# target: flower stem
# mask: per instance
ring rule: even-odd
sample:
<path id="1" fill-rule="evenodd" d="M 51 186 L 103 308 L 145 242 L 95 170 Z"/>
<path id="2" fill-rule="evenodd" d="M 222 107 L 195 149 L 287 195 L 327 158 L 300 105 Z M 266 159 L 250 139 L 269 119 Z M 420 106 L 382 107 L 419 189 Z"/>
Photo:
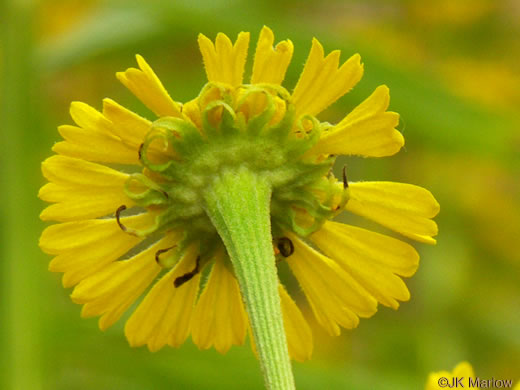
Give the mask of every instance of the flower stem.
<path id="1" fill-rule="evenodd" d="M 205 195 L 206 210 L 224 243 L 234 267 L 249 318 L 267 389 L 279 390 L 294 389 L 294 381 L 291 368 L 282 317 L 270 224 L 270 208 L 271 186 L 266 178 L 241 167 L 240 169 L 224 171 L 216 178 Z"/>

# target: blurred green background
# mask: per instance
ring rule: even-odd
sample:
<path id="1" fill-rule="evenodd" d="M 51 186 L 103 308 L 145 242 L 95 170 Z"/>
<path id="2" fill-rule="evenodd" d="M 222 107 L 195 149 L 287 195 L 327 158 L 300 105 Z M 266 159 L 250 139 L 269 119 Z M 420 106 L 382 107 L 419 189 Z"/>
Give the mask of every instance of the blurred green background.
<path id="1" fill-rule="evenodd" d="M 149 114 L 116 79 L 114 73 L 135 65 L 134 53 L 144 55 L 176 101 L 186 101 L 197 95 L 206 78 L 195 39 L 200 31 L 212 38 L 221 30 L 233 38 L 240 30 L 252 32 L 250 55 L 263 24 L 272 28 L 278 41 L 289 37 L 295 44 L 295 53 L 284 86 L 294 86 L 315 35 L 328 51 L 341 48 L 344 59 L 359 51 L 365 65 L 365 77 L 355 89 L 319 117 L 323 120 L 337 121 L 380 84 L 388 84 L 392 98 L 390 109 L 401 114 L 400 128 L 406 139 L 406 148 L 396 156 L 378 160 L 351 158 L 337 162 L 348 165 L 349 180 L 387 180 L 413 183 L 430 189 L 440 202 L 438 246 L 416 245 L 422 257 L 418 273 L 407 282 L 413 298 L 396 311 L 381 306 L 374 318 L 362 320 L 358 329 L 346 331 L 338 338 L 330 338 L 311 320 L 315 336 L 315 350 L 312 361 L 293 364 L 298 389 L 422 389 L 429 371 L 451 369 L 460 360 L 470 360 L 480 378 L 520 379 L 520 179 L 520 67 L 520 2 L 516 0 L 362 1 L 187 1 L 4 0 L 1 4 L 0 91 L 1 255 L 1 333 L 0 388 L 17 390 L 134 389 L 263 389 L 262 378 L 248 343 L 225 354 L 199 350 L 189 341 L 180 349 L 166 348 L 154 354 L 127 346 L 121 321 L 104 333 L 98 330 L 96 319 L 79 319 L 80 307 L 69 300 L 70 290 L 62 289 L 60 275 L 47 272 L 50 257 L 40 252 L 36 242 L 44 225 L 37 216 L 45 205 L 35 197 L 43 181 L 39 163 L 51 153 L 51 146 L 60 139 L 56 126 L 71 122 L 67 111 L 70 101 L 79 100 L 100 108 L 102 98 L 109 97 L 145 115 Z"/>

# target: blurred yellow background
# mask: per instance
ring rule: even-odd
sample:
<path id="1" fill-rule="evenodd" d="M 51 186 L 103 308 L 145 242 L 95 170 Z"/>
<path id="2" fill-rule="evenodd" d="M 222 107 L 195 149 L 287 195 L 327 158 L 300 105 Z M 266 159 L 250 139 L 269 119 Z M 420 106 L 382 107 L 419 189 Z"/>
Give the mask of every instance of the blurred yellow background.
<path id="1" fill-rule="evenodd" d="M 70 101 L 81 100 L 99 109 L 103 98 L 108 96 L 146 116 L 143 106 L 115 79 L 115 72 L 135 65 L 134 53 L 143 54 L 177 102 L 196 97 L 206 79 L 196 41 L 199 31 L 212 38 L 220 31 L 234 38 L 239 31 L 252 31 L 252 46 L 264 24 L 272 28 L 278 40 L 289 38 L 295 43 L 295 54 L 284 86 L 294 86 L 315 35 L 328 51 L 340 48 L 344 59 L 358 51 L 365 65 L 365 76 L 356 88 L 320 116 L 321 120 L 337 121 L 381 84 L 389 85 L 391 93 L 390 109 L 399 112 L 406 146 L 398 155 L 383 159 L 347 158 L 338 162 L 348 166 L 349 180 L 385 180 L 414 183 L 431 190 L 440 203 L 438 246 L 418 245 L 422 263 L 416 275 L 407 281 L 412 297 L 397 312 L 382 306 L 373 318 L 361 321 L 359 328 L 332 339 L 314 325 L 315 349 L 312 361 L 293 364 L 298 389 L 422 389 L 430 371 L 452 368 L 458 361 L 469 360 L 481 378 L 520 379 L 520 186 L 520 2 L 516 0 L 362 1 L 225 1 L 45 0 L 5 0 L 0 7 L 1 44 L 0 48 L 1 220 L 1 333 L 0 388 L 29 390 L 122 389 L 263 389 L 262 378 L 250 346 L 235 347 L 225 356 L 211 350 L 200 351 L 189 341 L 180 349 L 167 348 L 153 354 L 144 349 L 130 349 L 123 335 L 123 320 L 104 333 L 98 330 L 96 319 L 80 320 L 80 306 L 71 303 L 58 275 L 46 271 L 50 257 L 40 252 L 37 242 L 44 225 L 37 217 L 44 205 L 36 195 L 43 182 L 39 163 L 51 153 L 52 144 L 60 139 L 56 126 L 72 122 L 67 112 Z"/>

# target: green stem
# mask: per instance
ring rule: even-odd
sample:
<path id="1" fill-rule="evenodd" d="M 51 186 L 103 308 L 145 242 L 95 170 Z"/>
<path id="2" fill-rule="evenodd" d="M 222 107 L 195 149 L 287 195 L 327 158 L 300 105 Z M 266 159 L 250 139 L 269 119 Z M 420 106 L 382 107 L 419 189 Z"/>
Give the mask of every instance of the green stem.
<path id="1" fill-rule="evenodd" d="M 38 152 L 35 145 L 39 145 L 44 132 L 38 109 L 39 102 L 35 98 L 39 74 L 34 60 L 33 27 L 37 9 L 34 0 L 21 1 L 11 0 L 0 3 L 1 24 L 0 33 L 2 68 L 0 75 L 0 116 L 2 123 L 0 134 L 0 179 L 2 214 L 0 225 L 0 256 L 2 263 L 0 271 L 0 315 L 2 319 L 0 326 L 0 342 L 2 346 L 0 354 L 0 389 L 40 389 L 44 387 L 41 364 L 41 311 L 44 304 L 41 295 L 42 272 L 45 268 L 36 244 L 40 225 L 37 221 L 38 205 L 35 201 L 39 179 L 37 168 Z"/>
<path id="2" fill-rule="evenodd" d="M 215 179 L 205 196 L 206 210 L 224 243 L 234 267 L 248 315 L 267 388 L 279 390 L 294 389 L 294 384 L 283 323 L 278 288 L 278 281 L 272 242 L 270 223 L 270 208 L 271 186 L 267 179 L 244 168 L 224 171 Z"/>

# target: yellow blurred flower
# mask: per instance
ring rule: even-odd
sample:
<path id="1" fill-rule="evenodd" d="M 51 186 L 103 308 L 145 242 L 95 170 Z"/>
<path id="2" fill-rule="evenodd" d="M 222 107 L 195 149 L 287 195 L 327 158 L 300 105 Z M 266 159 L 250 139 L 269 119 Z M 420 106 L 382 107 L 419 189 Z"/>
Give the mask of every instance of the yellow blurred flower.
<path id="1" fill-rule="evenodd" d="M 38 24 L 40 39 L 44 41 L 54 39 L 59 36 L 66 35 L 71 29 L 75 27 L 92 14 L 92 12 L 100 2 L 97 0 L 48 0 L 40 2 L 38 9 L 38 14 L 39 22 Z"/>
<path id="2" fill-rule="evenodd" d="M 215 42 L 200 34 L 199 42 L 208 80 L 198 97 L 184 104 L 174 101 L 145 60 L 137 55 L 139 69 L 131 68 L 116 75 L 157 117 L 152 122 L 105 98 L 102 113 L 81 102 L 72 103 L 70 113 L 77 126 L 65 125 L 58 129 L 65 140 L 52 147 L 56 154 L 42 164 L 43 174 L 50 182 L 41 188 L 39 196 L 52 204 L 42 212 L 41 219 L 60 222 L 45 229 L 39 243 L 44 251 L 55 256 L 49 270 L 64 273 L 63 286 L 73 287 L 72 300 L 83 305 L 82 317 L 100 316 L 99 325 L 102 330 L 112 325 L 142 294 L 146 295 L 126 323 L 125 332 L 131 346 L 147 345 L 151 351 L 182 344 L 190 334 L 200 349 L 214 347 L 221 352 L 243 342 L 249 325 L 234 270 L 226 250 L 207 213 L 208 201 L 207 189 L 230 168 L 252 170 L 271 184 L 271 223 L 274 251 L 278 261 L 286 261 L 300 284 L 318 322 L 332 335 L 340 334 L 340 327 L 352 328 L 358 325 L 359 318 L 374 315 L 378 302 L 396 309 L 401 301 L 409 300 L 409 292 L 401 277 L 413 276 L 420 258 L 413 247 L 402 241 L 371 231 L 330 221 L 344 209 L 376 222 L 411 239 L 432 244 L 438 228 L 432 220 L 440 207 L 428 190 L 408 184 L 385 182 L 348 182 L 345 171 L 338 181 L 330 171 L 336 154 L 381 157 L 396 154 L 405 142 L 397 130 L 398 114 L 387 111 L 390 91 L 383 85 L 335 126 L 314 117 L 350 90 L 361 78 L 364 70 L 357 53 L 340 66 L 340 51 L 334 51 L 325 56 L 323 46 L 315 39 L 303 71 L 292 93 L 281 86 L 294 49 L 289 39 L 274 46 L 273 32 L 264 26 L 257 44 L 250 84 L 242 82 L 250 33 L 240 33 L 234 45 L 225 34 L 218 34 Z M 307 359 L 312 353 L 312 336 L 306 320 L 282 284 L 278 287 L 289 351 L 295 360 Z M 211 267 L 201 293 L 201 272 Z"/>
<path id="3" fill-rule="evenodd" d="M 499 3 L 491 0 L 459 0 L 455 1 L 447 0 L 440 0 L 434 3 L 424 2 L 413 2 L 409 3 L 410 12 L 413 16 L 414 20 L 418 20 L 422 24 L 442 24 L 465 25 L 473 23 L 486 16 L 499 7 Z"/>
<path id="4" fill-rule="evenodd" d="M 439 69 L 443 76 L 443 81 L 446 87 L 452 90 L 453 93 L 465 98 L 471 98 L 488 106 L 495 108 L 506 108 L 516 110 L 520 101 L 520 75 L 516 69 L 511 69 L 509 65 L 503 61 L 500 62 L 495 59 L 484 61 L 478 58 L 474 59 L 468 58 L 447 58 L 440 64 Z"/>

